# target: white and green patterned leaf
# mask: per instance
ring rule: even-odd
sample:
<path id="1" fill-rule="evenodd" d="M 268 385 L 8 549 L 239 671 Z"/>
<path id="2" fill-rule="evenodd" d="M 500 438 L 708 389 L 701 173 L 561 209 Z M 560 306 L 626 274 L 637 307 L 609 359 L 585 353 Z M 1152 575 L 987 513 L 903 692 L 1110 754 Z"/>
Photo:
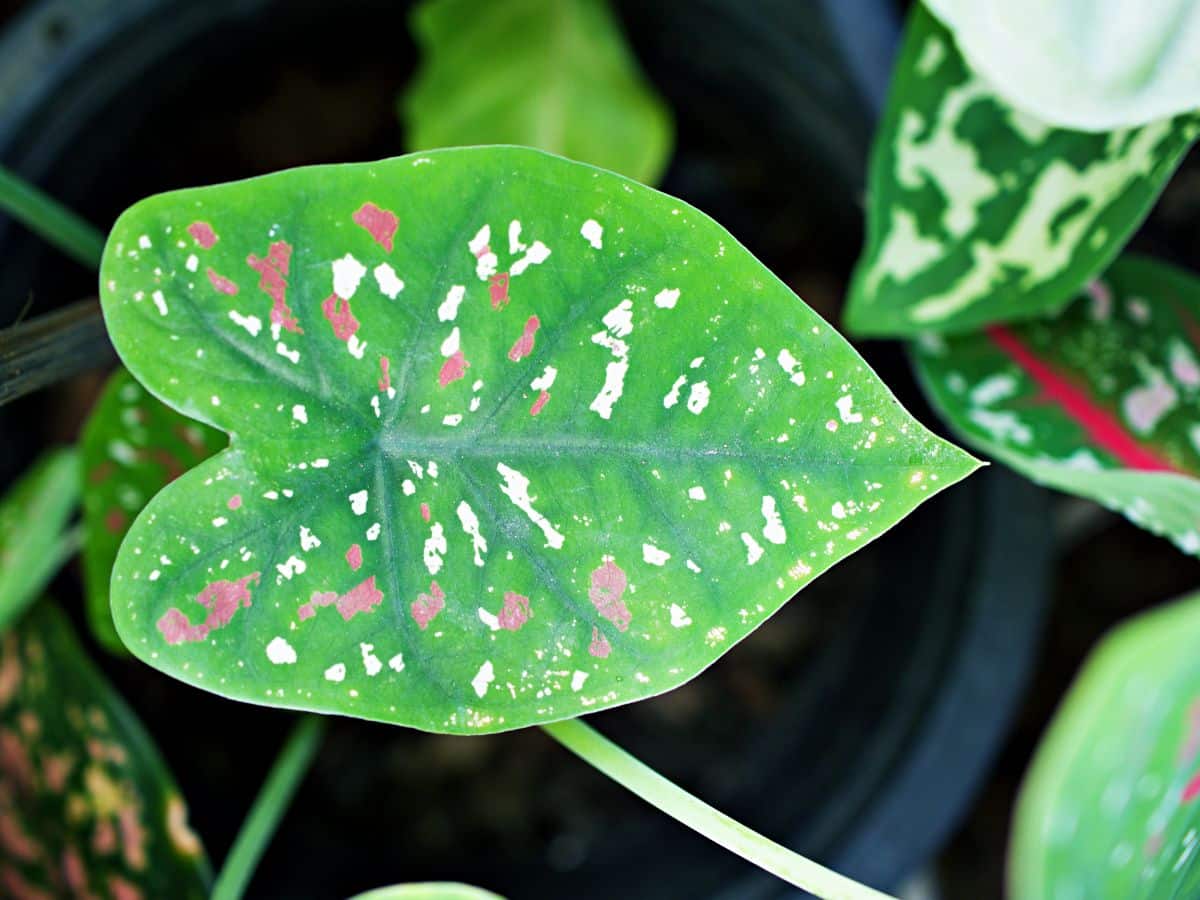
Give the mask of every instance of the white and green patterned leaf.
<path id="1" fill-rule="evenodd" d="M 359 716 L 445 732 L 495 731 L 564 718 L 660 693 L 689 680 L 750 632 L 809 581 L 974 469 L 975 461 L 915 423 L 851 347 L 716 223 L 684 203 L 607 172 L 526 148 L 441 150 L 372 164 L 320 167 L 150 198 L 123 214 L 110 237 L 100 278 L 104 310 L 114 344 L 135 376 L 173 407 L 232 434 L 231 447 L 172 483 L 146 507 L 121 547 L 112 584 L 113 617 L 125 645 L 151 664 L 200 687 L 249 701 Z"/>
<path id="2" fill-rule="evenodd" d="M 466 884 L 446 882 L 428 882 L 397 885 L 375 889 L 355 896 L 350 900 L 504 900 L 496 894 Z"/>
<path id="3" fill-rule="evenodd" d="M 109 582 L 120 544 L 137 514 L 161 488 L 228 444 L 225 434 L 186 418 L 153 398 L 124 368 L 119 368 L 111 377 L 85 427 L 80 444 L 84 474 L 83 503 L 85 529 L 83 555 L 89 625 L 95 637 L 111 651 L 124 651 L 112 621 L 109 600 Z"/>
<path id="4" fill-rule="evenodd" d="M 952 30 L 958 45 L 975 70 L 983 74 L 1009 103 L 1057 126 L 1088 131 L 1104 131 L 1143 124 L 1200 108 L 1200 6 L 1189 0 L 1150 0 L 1136 3 L 1124 0 L 924 0 L 929 8 Z"/>
<path id="5" fill-rule="evenodd" d="M 201 843 L 188 826 L 186 805 L 142 725 L 86 657 L 65 616 L 48 602 L 40 602 L 27 612 L 13 629 L 0 637 L 0 893 L 5 897 L 45 900 L 52 898 L 202 898 L 208 896 L 209 874 Z"/>
<path id="6" fill-rule="evenodd" d="M 1041 742 L 1022 788 L 1014 821 L 1009 864 L 1009 896 L 1022 900 L 1058 900 L 1063 897 L 1163 900 L 1200 896 L 1200 686 L 1200 596 L 1194 595 L 1138 617 L 1120 627 L 1092 653 Z"/>
<path id="7" fill-rule="evenodd" d="M 1140 128 L 1097 135 L 1052 128 L 1008 106 L 960 57 L 947 30 L 919 5 L 911 16 L 884 118 L 875 139 L 870 171 L 867 245 L 855 274 L 845 318 L 848 328 L 861 335 L 910 335 L 926 332 L 964 332 L 991 322 L 1029 318 L 1062 308 L 1089 279 L 1106 268 L 1144 217 L 1200 127 L 1197 116 L 1155 121 Z"/>
<path id="8" fill-rule="evenodd" d="M 413 28 L 422 52 L 422 65 L 401 104 L 410 150 L 485 144 L 509 144 L 530 146 L 609 169 L 651 185 L 658 181 L 670 157 L 674 129 L 669 111 L 642 74 L 607 0 L 514 0 L 482 4 L 468 0 L 425 0 L 413 11 Z"/>
<path id="9" fill-rule="evenodd" d="M 992 326 L 979 334 L 917 341 L 916 360 L 927 394 L 963 439 L 986 455 L 1005 462 L 1037 482 L 1095 500 L 1128 516 L 1133 522 L 1173 540 L 1186 552 L 1200 555 L 1200 281 L 1188 273 L 1148 259 L 1125 256 L 1059 316 L 1013 326 Z"/>
<path id="10" fill-rule="evenodd" d="M 46 453 L 0 500 L 0 630 L 11 624 L 42 591 L 65 561 L 75 552 L 77 539 L 67 531 L 67 526 L 76 509 L 80 495 L 79 457 L 74 449 L 59 449 Z"/>

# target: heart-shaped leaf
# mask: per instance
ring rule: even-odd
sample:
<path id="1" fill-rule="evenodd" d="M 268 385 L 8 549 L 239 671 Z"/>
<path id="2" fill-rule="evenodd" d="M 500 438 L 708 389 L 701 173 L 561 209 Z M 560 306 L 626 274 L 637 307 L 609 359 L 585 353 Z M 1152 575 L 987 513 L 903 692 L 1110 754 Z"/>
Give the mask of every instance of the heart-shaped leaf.
<path id="1" fill-rule="evenodd" d="M 1027 318 L 1062 308 L 1088 279 L 1104 269 L 1145 216 L 1200 127 L 1198 116 L 1153 122 L 1141 128 L 1096 135 L 1052 128 L 1008 106 L 960 57 L 948 32 L 918 4 L 911 16 L 885 115 L 876 136 L 870 169 L 867 246 L 853 280 L 845 323 L 855 332 L 874 335 L 910 335 L 926 331 L 962 332 L 990 322 Z"/>
<path id="2" fill-rule="evenodd" d="M 136 520 L 119 553 L 112 586 L 113 615 L 124 643 L 149 663 L 201 687 L 246 700 L 365 717 L 445 732 L 495 731 L 555 720 L 657 694 L 687 681 L 745 636 L 816 575 L 883 532 L 923 500 L 968 474 L 977 463 L 909 418 L 852 348 L 717 224 L 681 202 L 610 173 L 527 149 L 475 147 L 359 165 L 318 167 L 147 199 L 123 214 L 110 238 L 102 271 L 103 304 L 114 343 L 133 373 L 166 402 L 233 434 L 231 447 L 168 486 Z"/>
<path id="3" fill-rule="evenodd" d="M 79 497 L 79 459 L 74 449 L 61 449 L 46 453 L 0 500 L 0 630 L 12 623 L 43 589 L 77 546 L 77 538 L 66 532 L 66 527 L 75 510 Z"/>
<path id="4" fill-rule="evenodd" d="M 916 358 L 926 392 L 964 441 L 1043 484 L 1096 500 L 1152 531 L 1169 537 L 1187 552 L 1200 555 L 1200 282 L 1191 275 L 1153 260 L 1124 256 L 1076 302 L 1057 317 L 1016 326 L 993 326 L 978 335 L 917 341 Z"/>
<path id="5" fill-rule="evenodd" d="M 161 488 L 228 444 L 225 434 L 182 416 L 153 398 L 123 367 L 112 375 L 83 432 L 81 447 L 84 482 L 83 503 L 85 530 L 83 553 L 89 623 L 96 638 L 111 650 L 125 650 L 113 625 L 109 602 L 109 583 L 118 548 L 135 516 Z"/>
<path id="6" fill-rule="evenodd" d="M 613 170 L 650 185 L 658 181 L 670 156 L 674 129 L 668 110 L 641 73 L 606 0 L 508 0 L 502 3 L 479 4 L 473 0 L 424 0 L 414 11 L 413 28 L 423 53 L 421 69 L 401 102 L 410 150 L 482 144 L 527 145 Z"/>
<path id="7" fill-rule="evenodd" d="M 206 898 L 209 876 L 200 841 L 188 827 L 186 806 L 156 751 L 136 718 L 90 663 L 63 615 L 45 601 L 34 606 L 14 629 L 0 638 L 0 893 L 10 897 Z"/>
<path id="8" fill-rule="evenodd" d="M 503 900 L 498 895 L 476 887 L 459 883 L 442 882 L 434 883 L 430 882 L 396 885 L 372 890 L 355 896 L 350 900 Z"/>
<path id="9" fill-rule="evenodd" d="M 1177 0 L 1132 4 L 1126 0 L 1090 0 L 1084 3 L 1040 0 L 925 0 L 930 9 L 953 30 L 957 43 L 976 70 L 982 73 L 1009 102 L 1049 123 L 1082 130 L 1101 131 L 1143 124 L 1200 108 L 1200 5 Z"/>
<path id="10" fill-rule="evenodd" d="M 1021 791 L 1015 816 L 1010 859 L 1009 895 L 1020 900 L 1054 900 L 1065 897 L 1103 897 L 1160 900 L 1200 896 L 1200 705 L 1200 596 L 1194 596 L 1145 614 L 1120 627 L 1092 653 L 1042 741 Z"/>

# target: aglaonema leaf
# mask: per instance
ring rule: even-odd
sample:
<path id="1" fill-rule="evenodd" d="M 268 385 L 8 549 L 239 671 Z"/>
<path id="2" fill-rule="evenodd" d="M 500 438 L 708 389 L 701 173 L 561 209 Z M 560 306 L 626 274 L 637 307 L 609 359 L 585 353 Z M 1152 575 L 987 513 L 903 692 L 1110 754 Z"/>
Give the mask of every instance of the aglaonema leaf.
<path id="1" fill-rule="evenodd" d="M 66 531 L 79 499 L 79 455 L 72 449 L 59 449 L 46 453 L 0 500 L 0 630 L 11 624 L 45 587 L 60 567 L 75 550 L 77 540 Z"/>
<path id="2" fill-rule="evenodd" d="M 1037 482 L 1099 501 L 1153 532 L 1167 536 L 1190 554 L 1200 554 L 1200 283 L 1188 273 L 1148 259 L 1125 256 L 1059 316 L 1018 325 L 995 325 L 976 335 L 916 342 L 916 361 L 928 395 L 963 439 L 982 452 L 1006 463 Z"/>
<path id="3" fill-rule="evenodd" d="M 1009 864 L 1009 896 L 1023 900 L 1046 900 L 1072 896 L 1160 900 L 1200 896 L 1200 700 L 1200 597 L 1194 596 L 1142 615 L 1117 629 L 1092 653 L 1041 742 L 1021 790 L 1014 821 Z"/>
<path id="4" fill-rule="evenodd" d="M 140 723 L 86 657 L 63 614 L 44 601 L 32 607 L 15 628 L 0 638 L 0 893 L 19 898 L 81 897 L 144 898 L 159 897 L 206 898 L 209 876 L 201 844 L 188 826 L 186 805 Z"/>
<path id="5" fill-rule="evenodd" d="M 441 882 L 430 882 L 396 885 L 375 889 L 355 896 L 350 900 L 503 900 L 498 895 L 476 887 L 459 883 Z"/>
<path id="6" fill-rule="evenodd" d="M 89 624 L 95 637 L 112 651 L 124 650 L 113 624 L 109 603 L 109 584 L 119 545 L 136 515 L 161 488 L 228 444 L 225 434 L 184 417 L 149 395 L 123 367 L 112 375 L 85 428 L 80 442 L 84 476 L 83 505 L 85 529 L 83 555 Z"/>
<path id="7" fill-rule="evenodd" d="M 1107 133 L 1088 133 L 1052 128 L 1010 106 L 964 62 L 947 30 L 917 3 L 910 19 L 884 118 L 876 136 L 870 168 L 867 245 L 854 276 L 846 317 L 847 328 L 864 335 L 912 335 L 924 332 L 964 332 L 992 322 L 1028 318 L 1061 309 L 1089 279 L 1107 266 L 1148 211 L 1200 127 L 1200 118 L 1194 115 L 1156 121 L 1143 127 Z"/>
<path id="8" fill-rule="evenodd" d="M 118 555 L 112 586 L 113 615 L 124 643 L 149 663 L 198 686 L 244 700 L 365 717 L 442 732 L 484 732 L 555 720 L 657 694 L 687 681 L 740 640 L 820 572 L 882 533 L 923 500 L 968 474 L 977 463 L 916 424 L 846 342 L 712 220 L 681 202 L 606 172 L 521 147 L 436 151 L 372 164 L 320 167 L 150 198 L 123 214 L 111 234 L 101 275 L 104 311 L 115 345 L 132 372 L 167 404 L 231 433 L 231 447 L 167 486 L 135 521 Z"/>
<path id="9" fill-rule="evenodd" d="M 668 109 L 641 73 L 607 0 L 517 0 L 483 5 L 467 0 L 426 0 L 415 8 L 412 25 L 422 52 L 422 65 L 401 103 L 410 150 L 482 144 L 527 145 L 613 170 L 650 185 L 658 181 L 670 156 L 674 127 Z"/>
<path id="10" fill-rule="evenodd" d="M 975 69 L 981 72 L 1010 103 L 1056 125 L 1088 131 L 1100 131 L 1143 124 L 1200 108 L 1200 72 L 1194 62 L 1200 52 L 1200 6 L 1186 2 L 1129 3 L 1124 0 L 1094 0 L 1086 3 L 1048 2 L 1044 0 L 924 0 L 930 9 L 953 30 L 957 44 Z"/>

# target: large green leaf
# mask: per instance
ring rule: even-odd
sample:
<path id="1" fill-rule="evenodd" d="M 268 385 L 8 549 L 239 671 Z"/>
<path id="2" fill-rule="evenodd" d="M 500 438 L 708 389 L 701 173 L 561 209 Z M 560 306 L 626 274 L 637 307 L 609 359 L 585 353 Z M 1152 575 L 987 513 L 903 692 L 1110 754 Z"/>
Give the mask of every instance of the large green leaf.
<path id="1" fill-rule="evenodd" d="M 64 616 L 46 601 L 34 606 L 14 629 L 0 638 L 0 892 L 9 897 L 108 897 L 126 900 L 142 897 L 203 898 L 210 879 L 200 842 L 187 825 L 187 809 L 162 761 L 139 722 L 84 655 Z"/>
<path id="2" fill-rule="evenodd" d="M 1040 483 L 1097 500 L 1156 533 L 1170 537 L 1186 552 L 1200 555 L 1200 281 L 1184 272 L 1148 259 L 1124 257 L 1059 316 L 1016 326 L 992 326 L 980 334 L 946 339 L 934 338 L 916 342 L 916 360 L 928 394 L 964 441 Z"/>
<path id="3" fill-rule="evenodd" d="M 1009 895 L 1017 900 L 1055 900 L 1070 897 L 1122 900 L 1167 900 L 1200 896 L 1200 699 L 1200 596 L 1194 596 L 1142 615 L 1117 629 L 1091 655 L 1042 741 L 1021 791 L 1014 822 L 1009 871 Z"/>
<path id="4" fill-rule="evenodd" d="M 1157 121 L 1140 128 L 1097 135 L 1052 128 L 1007 106 L 963 61 L 946 30 L 918 5 L 912 14 L 893 82 L 888 107 L 876 137 L 869 174 L 868 243 L 853 280 L 845 322 L 855 332 L 872 335 L 910 335 L 926 331 L 961 332 L 989 322 L 1026 318 L 1059 309 L 1116 255 L 1150 208 L 1200 126 L 1197 116 Z"/>
<path id="5" fill-rule="evenodd" d="M 203 688 L 250 701 L 359 716 L 447 732 L 495 731 L 567 717 L 659 693 L 689 680 L 746 635 L 817 574 L 882 533 L 923 500 L 968 474 L 977 463 L 912 420 L 849 345 L 718 225 L 686 204 L 609 173 L 526 148 L 477 148 L 434 152 L 371 164 L 319 167 L 147 199 L 122 215 L 110 238 L 101 275 L 104 310 L 115 345 L 133 374 L 168 403 L 233 434 L 231 447 L 165 488 L 134 523 L 117 559 L 112 588 L 113 615 L 125 644 L 149 663 Z"/>
<path id="6" fill-rule="evenodd" d="M 82 465 L 85 480 L 83 498 L 85 530 L 83 559 L 87 594 L 89 623 L 96 638 L 112 650 L 124 650 L 113 624 L 109 603 L 109 584 L 118 549 L 134 518 L 153 495 L 170 482 L 228 444 L 225 434 L 190 420 L 151 397 L 125 369 L 118 369 L 111 377 L 86 426 L 81 441 Z"/>
<path id="7" fill-rule="evenodd" d="M 410 150 L 481 144 L 527 145 L 607 168 L 648 184 L 656 184 L 668 160 L 674 138 L 670 112 L 643 77 L 606 0 L 513 0 L 484 4 L 466 0 L 425 0 L 414 10 L 413 27 L 423 53 L 422 66 L 401 103 Z"/>
<path id="8" fill-rule="evenodd" d="M 60 449 L 46 453 L 0 500 L 0 630 L 9 625 L 42 590 L 75 549 L 77 539 L 65 530 L 79 499 L 79 459 L 74 449 Z"/>
<path id="9" fill-rule="evenodd" d="M 1200 6 L 1189 0 L 1157 0 L 1141 3 L 1117 0 L 924 0 L 937 16 L 953 30 L 956 42 L 976 70 L 982 73 L 1009 102 L 1049 123 L 1092 132 L 1143 124 L 1200 108 Z"/>

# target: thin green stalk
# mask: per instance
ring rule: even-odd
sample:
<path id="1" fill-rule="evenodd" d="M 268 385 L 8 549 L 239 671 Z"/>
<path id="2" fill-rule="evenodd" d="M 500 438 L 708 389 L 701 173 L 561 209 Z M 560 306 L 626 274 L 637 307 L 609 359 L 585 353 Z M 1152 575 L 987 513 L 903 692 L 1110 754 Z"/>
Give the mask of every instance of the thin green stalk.
<path id="1" fill-rule="evenodd" d="M 888 896 L 828 869 L 756 833 L 680 788 L 620 748 L 578 719 L 571 719 L 543 726 L 543 730 L 569 750 L 647 802 L 711 840 L 780 878 L 825 900 L 892 900 Z"/>
<path id="2" fill-rule="evenodd" d="M 105 238 L 99 230 L 33 186 L 0 165 L 0 210 L 8 213 L 83 265 L 99 269 Z"/>
<path id="3" fill-rule="evenodd" d="M 212 900 L 240 900 L 258 863 L 319 747 L 325 728 L 325 719 L 320 716 L 306 716 L 297 723 L 287 738 L 247 816 L 219 874 L 211 896 Z"/>

